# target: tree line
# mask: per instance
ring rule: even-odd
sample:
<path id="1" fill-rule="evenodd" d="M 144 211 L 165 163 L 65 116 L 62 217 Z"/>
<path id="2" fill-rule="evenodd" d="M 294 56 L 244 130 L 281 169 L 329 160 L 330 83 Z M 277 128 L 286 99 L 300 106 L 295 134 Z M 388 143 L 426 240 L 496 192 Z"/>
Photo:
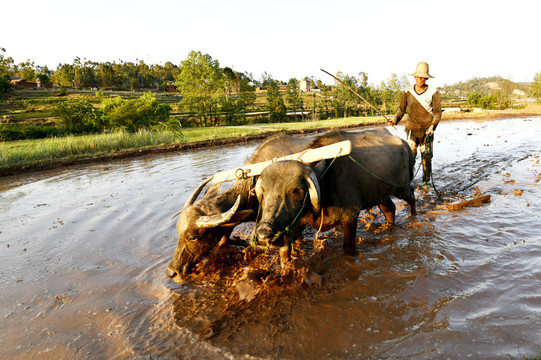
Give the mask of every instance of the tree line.
<path id="1" fill-rule="evenodd" d="M 72 64 L 61 64 L 54 70 L 38 67 L 30 60 L 17 64 L 9 57 L 4 56 L 5 49 L 0 49 L 0 93 L 9 89 L 9 75 L 17 74 L 26 80 L 39 80 L 67 88 L 110 90 L 163 90 L 168 86 L 173 86 L 180 94 L 180 101 L 175 107 L 180 110 L 180 123 L 184 126 L 209 126 L 243 124 L 254 122 L 280 122 L 295 119 L 322 119 L 354 116 L 375 115 L 373 110 L 339 81 L 329 87 L 313 77 L 304 77 L 316 91 L 307 93 L 300 90 L 298 79 L 292 78 L 285 82 L 277 80 L 265 72 L 257 82 L 251 74 L 236 71 L 229 67 L 221 67 L 219 61 L 198 51 L 193 51 L 178 65 L 168 62 L 163 65 L 156 64 L 148 65 L 141 60 L 134 62 L 107 62 L 101 63 L 75 58 Z M 368 83 L 368 74 L 360 71 L 356 76 L 339 72 L 336 76 L 385 114 L 395 113 L 403 89 L 410 84 L 406 75 L 391 74 L 388 80 L 376 85 Z M 76 128 L 96 131 L 118 126 L 131 131 L 141 127 L 156 126 L 153 122 L 133 120 L 131 124 L 114 121 L 104 122 L 103 114 L 112 109 L 109 102 L 121 101 L 108 99 L 101 104 L 100 120 L 87 121 L 85 126 L 74 127 L 66 126 L 74 132 Z M 442 92 L 449 94 L 457 91 L 468 94 L 478 89 L 487 90 L 479 84 L 483 81 L 474 79 L 468 82 L 456 84 L 454 88 L 444 87 Z M 62 114 L 65 124 L 69 124 L 69 113 L 81 114 L 81 103 L 67 101 L 56 108 L 56 114 Z M 483 92 L 469 98 L 470 105 L 494 102 L 494 94 Z M 539 91 L 541 80 L 537 73 L 530 92 L 539 99 Z M 512 89 L 511 82 L 495 77 L 502 89 L 510 93 Z M 157 111 L 167 115 L 158 117 L 160 123 L 169 121 L 170 108 Z M 498 106 L 509 103 L 502 99 L 500 90 Z M 263 91 L 256 94 L 256 87 Z"/>
<path id="2" fill-rule="evenodd" d="M 163 65 L 156 64 L 148 65 L 141 60 L 134 62 L 108 62 L 100 63 L 76 57 L 72 64 L 59 64 L 55 71 L 45 67 L 40 67 L 30 60 L 15 64 L 12 58 L 3 56 L 4 49 L 0 49 L 0 73 L 11 75 L 17 75 L 27 81 L 34 81 L 38 80 L 43 83 L 50 82 L 57 86 L 81 89 L 96 88 L 104 90 L 129 90 L 159 88 L 166 87 L 167 83 L 175 80 L 179 73 L 179 67 L 168 61 Z"/>
<path id="3" fill-rule="evenodd" d="M 0 65 L 4 73 L 12 75 L 16 74 L 28 81 L 37 80 L 68 88 L 111 90 L 164 89 L 172 84 L 180 92 L 182 99 L 179 104 L 179 109 L 185 113 L 184 121 L 190 125 L 199 125 L 203 126 L 241 124 L 254 121 L 259 122 L 276 122 L 299 118 L 320 119 L 365 115 L 374 113 L 345 87 L 338 82 L 333 86 L 327 86 L 312 77 L 304 77 L 318 92 L 309 94 L 300 92 L 298 79 L 293 78 L 285 82 L 277 80 L 265 72 L 259 81 L 255 81 L 251 74 L 236 71 L 228 67 L 221 67 L 218 61 L 209 55 L 193 50 L 179 66 L 168 62 L 163 65 L 148 65 L 141 61 L 135 62 L 110 62 L 100 63 L 76 58 L 72 64 L 60 64 L 54 72 L 44 67 L 39 69 L 31 60 L 16 65 L 10 57 L 4 57 L 1 51 Z M 366 99 L 385 113 L 396 110 L 402 89 L 409 84 L 405 76 L 399 77 L 393 73 L 389 80 L 377 86 L 368 83 L 368 74 L 361 72 L 356 76 L 338 73 L 340 79 L 363 95 Z M 256 101 L 256 87 L 260 88 L 266 95 L 264 102 Z M 261 116 L 248 118 L 250 112 L 262 112 Z"/>

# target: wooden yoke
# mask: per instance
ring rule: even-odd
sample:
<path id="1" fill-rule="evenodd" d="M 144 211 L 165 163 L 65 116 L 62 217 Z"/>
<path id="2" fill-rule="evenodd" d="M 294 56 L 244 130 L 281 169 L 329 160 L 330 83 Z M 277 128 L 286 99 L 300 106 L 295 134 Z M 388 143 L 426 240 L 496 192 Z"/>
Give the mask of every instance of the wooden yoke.
<path id="1" fill-rule="evenodd" d="M 235 180 L 260 175 L 264 168 L 274 162 L 288 160 L 295 160 L 304 163 L 311 163 L 326 159 L 331 159 L 340 156 L 350 155 L 351 151 L 351 142 L 347 140 L 344 141 L 314 149 L 308 149 L 302 152 L 289 155 L 258 163 L 245 165 L 239 168 L 216 173 L 212 180 L 212 184 Z"/>

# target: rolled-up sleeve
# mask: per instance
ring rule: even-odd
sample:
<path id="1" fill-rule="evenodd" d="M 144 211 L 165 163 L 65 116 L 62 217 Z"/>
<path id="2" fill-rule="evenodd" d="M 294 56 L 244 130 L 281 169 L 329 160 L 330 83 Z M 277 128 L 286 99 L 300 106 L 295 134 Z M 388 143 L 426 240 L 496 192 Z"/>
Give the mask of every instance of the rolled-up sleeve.
<path id="1" fill-rule="evenodd" d="M 395 123 L 398 124 L 398 123 L 404 116 L 406 112 L 407 106 L 407 96 L 406 92 L 403 91 L 402 93 L 400 102 L 398 110 L 395 116 Z"/>
<path id="2" fill-rule="evenodd" d="M 432 122 L 433 127 L 435 130 L 440 121 L 442 116 L 442 112 L 441 101 L 438 92 L 435 92 L 432 98 L 433 119 Z"/>

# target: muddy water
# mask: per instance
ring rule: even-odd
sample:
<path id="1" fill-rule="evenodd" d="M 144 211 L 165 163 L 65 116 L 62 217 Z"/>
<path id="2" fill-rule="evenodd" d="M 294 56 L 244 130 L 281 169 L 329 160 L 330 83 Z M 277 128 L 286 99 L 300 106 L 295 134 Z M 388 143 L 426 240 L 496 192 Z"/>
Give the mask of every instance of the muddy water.
<path id="1" fill-rule="evenodd" d="M 416 190 L 419 214 L 413 219 L 405 205 L 398 200 L 397 227 L 387 228 L 379 211 L 362 212 L 359 222 L 358 257 L 342 256 L 340 230 L 320 234 L 314 242 L 315 230 L 305 231 L 305 241 L 295 246 L 294 263 L 309 275 L 306 282 L 280 282 L 270 274 L 277 269 L 276 254 L 254 255 L 258 261 L 232 256 L 225 272 L 209 270 L 194 281 L 177 286 L 164 273 L 176 246 L 175 222 L 173 218 L 198 182 L 217 171 L 239 166 L 255 148 L 255 144 L 127 160 L 0 179 L 0 358 L 13 359 L 134 359 L 276 359 L 383 359 L 502 358 L 541 353 L 541 261 L 540 118 L 518 118 L 492 121 L 451 121 L 440 124 L 435 138 L 434 183 L 441 195 L 438 199 L 434 191 Z M 471 197 L 475 187 L 492 198 L 490 203 L 454 211 L 446 211 L 445 204 Z M 247 281 L 241 276 L 248 270 L 265 269 L 265 281 Z M 249 225 L 238 231 L 240 238 L 249 231 Z M 403 127 L 395 131 L 403 137 Z"/>

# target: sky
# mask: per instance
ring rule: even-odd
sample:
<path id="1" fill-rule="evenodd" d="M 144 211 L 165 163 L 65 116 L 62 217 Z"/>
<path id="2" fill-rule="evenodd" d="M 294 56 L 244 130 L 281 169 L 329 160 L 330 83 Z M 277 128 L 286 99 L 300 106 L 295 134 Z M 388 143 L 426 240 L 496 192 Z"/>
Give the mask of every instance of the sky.
<path id="1" fill-rule="evenodd" d="M 500 76 L 516 82 L 530 82 L 541 69 L 541 50 L 539 46 L 541 5 L 540 0 L 455 0 L 451 1 L 385 0 L 272 0 L 153 0 L 1 0 L 1 17 L 0 48 L 7 50 L 2 54 L 18 63 L 28 60 L 55 70 L 59 64 L 70 63 L 77 57 L 97 62 L 135 62 L 142 59 L 146 64 L 163 64 L 168 61 L 179 66 L 192 50 L 209 55 L 223 67 L 230 67 L 237 71 L 251 73 L 257 81 L 265 72 L 277 80 L 287 81 L 291 78 L 315 77 L 330 85 L 333 79 L 319 69 L 356 76 L 361 72 L 368 73 L 368 82 L 375 85 L 388 80 L 393 73 L 399 76 L 411 74 L 419 61 L 429 62 L 431 78 L 429 84 L 436 86 L 449 85 L 476 77 Z"/>

